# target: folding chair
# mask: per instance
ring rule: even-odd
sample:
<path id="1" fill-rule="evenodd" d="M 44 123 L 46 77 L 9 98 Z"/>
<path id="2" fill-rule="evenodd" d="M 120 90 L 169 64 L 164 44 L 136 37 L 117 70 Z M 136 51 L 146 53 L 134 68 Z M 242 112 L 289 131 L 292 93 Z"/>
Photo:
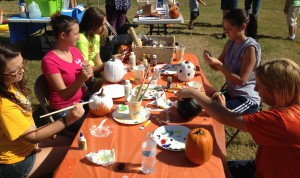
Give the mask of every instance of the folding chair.
<path id="1" fill-rule="evenodd" d="M 35 95 L 39 102 L 42 108 L 46 114 L 49 113 L 50 113 L 47 107 L 49 96 L 48 84 L 46 79 L 44 75 L 42 73 L 36 80 L 34 86 L 34 91 Z M 65 129 L 60 133 L 71 138 L 73 138 L 75 137 L 75 133 L 73 133 Z M 49 116 L 49 122 L 54 122 L 54 120 L 52 116 Z M 55 139 L 55 136 L 54 137 Z"/>
<path id="2" fill-rule="evenodd" d="M 46 114 L 49 113 L 48 108 L 47 110 L 47 106 L 49 95 L 48 84 L 46 79 L 44 75 L 42 73 L 36 80 L 34 86 L 34 91 L 35 95 L 39 102 L 42 108 Z M 49 116 L 49 120 L 50 122 L 54 122 L 54 120 L 52 116 Z"/>

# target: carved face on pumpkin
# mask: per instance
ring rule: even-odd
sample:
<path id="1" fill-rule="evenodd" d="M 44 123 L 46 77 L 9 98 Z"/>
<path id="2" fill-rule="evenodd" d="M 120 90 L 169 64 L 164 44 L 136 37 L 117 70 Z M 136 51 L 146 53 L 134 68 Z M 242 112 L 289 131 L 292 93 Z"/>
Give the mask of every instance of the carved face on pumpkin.
<path id="1" fill-rule="evenodd" d="M 184 61 L 180 63 L 178 68 L 177 71 L 178 79 L 181 81 L 189 81 L 193 79 L 195 75 L 196 72 L 194 64 L 189 61 Z"/>

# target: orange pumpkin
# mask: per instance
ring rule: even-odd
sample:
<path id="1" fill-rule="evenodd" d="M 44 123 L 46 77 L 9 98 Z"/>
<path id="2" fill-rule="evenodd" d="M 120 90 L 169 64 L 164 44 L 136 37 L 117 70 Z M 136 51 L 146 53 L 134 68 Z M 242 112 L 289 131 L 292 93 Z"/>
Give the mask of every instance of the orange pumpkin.
<path id="1" fill-rule="evenodd" d="M 191 130 L 188 134 L 186 138 L 185 153 L 188 159 L 192 162 L 196 164 L 203 164 L 209 160 L 212 154 L 213 148 L 213 139 L 209 131 L 203 128 L 196 128 Z"/>
<path id="2" fill-rule="evenodd" d="M 169 16 L 172 18 L 176 19 L 180 16 L 180 12 L 178 6 L 175 4 L 171 4 L 169 10 Z"/>

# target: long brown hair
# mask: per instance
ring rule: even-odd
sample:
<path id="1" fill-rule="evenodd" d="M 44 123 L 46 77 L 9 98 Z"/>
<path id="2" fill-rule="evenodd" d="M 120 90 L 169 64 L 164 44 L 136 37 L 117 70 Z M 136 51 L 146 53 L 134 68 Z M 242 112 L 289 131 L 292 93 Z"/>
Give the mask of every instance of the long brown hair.
<path id="1" fill-rule="evenodd" d="M 95 34 L 95 31 L 102 26 L 106 16 L 104 12 L 100 9 L 96 7 L 90 7 L 84 14 L 79 26 L 80 28 L 80 33 L 85 33 L 88 39 L 93 39 Z"/>
<path id="2" fill-rule="evenodd" d="M 7 61 L 9 61 L 19 56 L 20 54 L 20 52 L 13 46 L 9 44 L 0 44 L 0 74 L 3 74 L 5 70 L 7 65 Z M 28 107 L 20 102 L 16 97 L 15 94 L 9 91 L 8 90 L 8 86 L 4 84 L 4 80 L 3 76 L 0 75 L 0 97 L 6 98 L 22 107 L 23 109 L 28 110 Z M 23 76 L 21 81 L 12 84 L 18 89 L 18 90 L 26 96 L 27 96 L 30 94 L 30 90 L 26 85 L 26 83 Z"/>

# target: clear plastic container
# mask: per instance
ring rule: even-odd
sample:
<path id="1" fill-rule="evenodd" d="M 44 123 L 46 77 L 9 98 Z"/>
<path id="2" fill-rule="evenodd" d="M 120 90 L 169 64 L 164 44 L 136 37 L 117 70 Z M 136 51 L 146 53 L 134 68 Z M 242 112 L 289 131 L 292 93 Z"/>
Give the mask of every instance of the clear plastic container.
<path id="1" fill-rule="evenodd" d="M 33 1 L 32 2 L 28 7 L 29 17 L 30 18 L 41 18 L 41 12 L 39 8 L 39 5 Z"/>
<path id="2" fill-rule="evenodd" d="M 147 135 L 142 144 L 142 161 L 141 166 L 142 172 L 146 174 L 150 174 L 154 172 L 155 171 L 156 159 L 156 149 L 157 145 L 155 141 L 154 141 L 152 137 L 152 133 L 150 132 L 148 132 Z"/>

